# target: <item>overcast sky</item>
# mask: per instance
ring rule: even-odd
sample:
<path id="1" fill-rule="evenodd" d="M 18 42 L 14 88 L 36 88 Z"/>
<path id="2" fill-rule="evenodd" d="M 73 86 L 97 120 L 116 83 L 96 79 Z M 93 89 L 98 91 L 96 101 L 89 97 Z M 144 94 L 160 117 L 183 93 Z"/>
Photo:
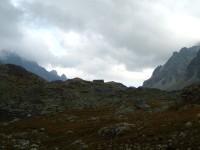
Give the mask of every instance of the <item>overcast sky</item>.
<path id="1" fill-rule="evenodd" d="M 68 78 L 80 77 L 86 80 L 99 79 L 112 80 L 123 83 L 129 86 L 137 86 L 142 85 L 142 82 L 150 77 L 153 70 L 156 66 L 164 64 L 171 55 L 173 51 L 177 51 L 183 47 L 189 47 L 194 45 L 200 41 L 200 0 L 44 0 L 3 0 L 0 4 L 0 50 L 10 50 L 28 59 L 36 61 L 42 66 L 48 69 L 56 69 L 60 74 L 65 73 Z"/>

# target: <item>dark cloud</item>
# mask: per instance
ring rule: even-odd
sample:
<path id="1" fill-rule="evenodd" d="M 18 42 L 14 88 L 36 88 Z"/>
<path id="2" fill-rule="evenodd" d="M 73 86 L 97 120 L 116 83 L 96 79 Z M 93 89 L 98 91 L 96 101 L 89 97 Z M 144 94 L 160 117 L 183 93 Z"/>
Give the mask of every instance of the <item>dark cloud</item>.
<path id="1" fill-rule="evenodd" d="M 185 0 L 177 0 L 176 2 L 172 0 L 133 0 L 86 0 L 82 1 L 78 0 L 61 0 L 57 1 L 53 0 L 44 1 L 38 0 L 13 0 L 11 1 L 6 1 L 0 4 L 0 20 L 1 24 L 0 29 L 0 49 L 11 49 L 30 59 L 35 60 L 45 66 L 51 65 L 53 67 L 70 68 L 74 69 L 78 72 L 82 72 L 86 76 L 110 78 L 114 78 L 118 80 L 128 78 L 133 75 L 133 72 L 142 71 L 147 68 L 153 68 L 165 62 L 170 56 L 172 52 L 179 49 L 184 46 L 189 46 L 198 41 L 198 34 L 193 36 L 192 23 L 188 24 L 188 20 L 183 19 L 188 18 L 196 24 L 200 23 L 199 19 L 200 12 L 198 8 L 200 2 L 196 0 L 191 1 Z M 174 20 L 180 23 L 180 27 L 174 24 Z M 182 20 L 177 20 L 181 16 Z M 128 77 L 124 74 L 130 74 Z M 121 70 L 121 73 L 116 73 Z M 186 35 L 183 34 L 185 31 Z"/>
<path id="2" fill-rule="evenodd" d="M 0 3 L 0 51 L 2 50 L 6 50 L 17 53 L 19 55 L 26 58 L 31 60 L 35 60 L 42 64 L 43 64 L 47 63 L 49 59 L 56 59 L 56 57 L 51 54 L 48 49 L 48 46 L 38 39 L 38 37 L 33 37 L 35 36 L 25 34 L 25 31 L 26 27 L 24 23 L 25 22 L 26 14 L 23 9 L 18 8 L 14 6 L 11 0 L 7 0 L 5 1 Z"/>
<path id="3" fill-rule="evenodd" d="M 21 35 L 19 29 L 19 24 L 18 24 L 20 20 L 21 12 L 21 11 L 17 9 L 12 5 L 11 5 L 9 0 L 6 1 L 1 3 L 0 4 L 0 11 L 1 11 L 0 15 L 0 19 L 1 25 L 0 30 L 1 34 L 0 35 L 5 38 L 15 38 Z"/>
<path id="4" fill-rule="evenodd" d="M 110 0 L 102 0 L 104 1 L 92 0 L 81 1 L 75 0 L 72 1 L 66 0 L 55 1 L 51 0 L 43 2 L 36 0 L 29 3 L 25 2 L 24 6 L 33 17 L 58 27 L 66 32 L 71 31 L 75 31 L 81 33 L 93 32 L 93 34 L 98 34 L 103 36 L 105 41 L 115 50 L 114 52 L 107 49 L 107 53 L 121 61 L 126 65 L 128 69 L 133 70 L 138 66 L 139 68 L 148 67 L 153 67 L 157 64 L 163 63 L 172 51 L 174 46 L 179 47 L 180 44 L 175 43 L 173 35 L 170 30 L 167 29 L 166 24 L 166 18 L 170 10 L 166 9 L 167 6 L 161 6 L 164 4 L 168 4 L 173 11 L 171 4 L 166 2 L 160 3 L 156 1 L 147 1 L 149 0 L 141 1 L 131 1 L 129 0 L 125 2 L 121 0 L 114 1 Z M 101 51 L 97 46 L 95 52 Z M 121 54 L 115 57 L 119 52 Z M 127 51 L 124 53 L 124 48 Z"/>
<path id="5" fill-rule="evenodd" d="M 0 49 L 6 49 L 10 47 L 11 45 L 16 46 L 16 40 L 20 39 L 22 36 L 19 26 L 20 20 L 20 18 L 22 14 L 22 12 L 14 7 L 10 2 L 11 1 L 7 0 L 5 1 L 0 3 Z"/>

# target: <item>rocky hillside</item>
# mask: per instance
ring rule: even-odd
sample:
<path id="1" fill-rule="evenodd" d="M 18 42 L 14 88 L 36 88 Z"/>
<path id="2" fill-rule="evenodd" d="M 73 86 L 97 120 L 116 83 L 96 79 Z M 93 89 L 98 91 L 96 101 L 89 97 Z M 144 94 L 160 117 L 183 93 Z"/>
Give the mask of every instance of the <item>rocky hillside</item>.
<path id="1" fill-rule="evenodd" d="M 176 90 L 181 89 L 186 86 L 192 84 L 192 83 L 200 81 L 200 78 L 194 73 L 198 72 L 199 68 L 198 64 L 199 60 L 199 56 L 197 54 L 200 49 L 200 46 L 194 46 L 190 48 L 183 48 L 178 52 L 174 52 L 173 54 L 166 63 L 162 66 L 158 66 L 154 71 L 150 79 L 144 81 L 143 86 L 144 87 L 152 88 L 156 88 L 164 90 Z"/>
<path id="2" fill-rule="evenodd" d="M 55 70 L 50 71 L 50 72 L 48 71 L 44 68 L 40 66 L 35 62 L 27 60 L 24 58 L 22 58 L 16 54 L 6 51 L 0 51 L 0 64 L 12 64 L 20 66 L 33 73 L 36 74 L 44 79 L 48 81 L 59 80 L 63 80 L 63 81 L 67 80 L 66 76 L 64 74 L 61 76 L 59 76 Z"/>
<path id="3" fill-rule="evenodd" d="M 182 100 L 186 103 L 200 104 L 200 83 L 195 83 L 197 84 L 193 84 L 189 86 L 184 88 L 182 91 L 181 96 L 182 96 Z"/>
<path id="4" fill-rule="evenodd" d="M 65 81 L 58 81 L 48 82 L 21 67 L 13 65 L 0 65 L 0 149 L 4 150 L 48 150 L 77 150 L 81 149 L 96 150 L 141 150 L 145 149 L 150 150 L 196 149 L 200 149 L 200 107 L 196 101 L 192 101 L 192 99 L 199 99 L 199 85 L 195 85 L 180 91 L 166 92 L 158 89 L 138 88 L 129 88 L 119 83 L 113 82 L 103 83 L 105 82 L 90 82 L 77 78 Z"/>
<path id="5" fill-rule="evenodd" d="M 58 112 L 68 108 L 78 109 L 89 108 L 95 108 L 101 106 L 114 106 L 121 107 L 122 105 L 126 106 L 130 103 L 134 107 L 143 107 L 147 101 L 157 99 L 163 100 L 170 99 L 176 99 L 176 94 L 172 94 L 168 92 L 163 92 L 159 90 L 154 89 L 132 88 L 128 88 L 121 84 L 113 82 L 103 83 L 98 83 L 87 81 L 77 78 L 68 80 L 64 82 L 60 81 L 47 82 L 38 76 L 35 75 L 18 66 L 12 65 L 0 65 L 0 110 L 7 111 L 7 115 L 12 114 L 11 116 L 2 116 L 0 120 L 9 119 L 7 118 L 13 119 L 13 111 L 23 116 L 27 116 L 29 114 L 49 114 Z"/>

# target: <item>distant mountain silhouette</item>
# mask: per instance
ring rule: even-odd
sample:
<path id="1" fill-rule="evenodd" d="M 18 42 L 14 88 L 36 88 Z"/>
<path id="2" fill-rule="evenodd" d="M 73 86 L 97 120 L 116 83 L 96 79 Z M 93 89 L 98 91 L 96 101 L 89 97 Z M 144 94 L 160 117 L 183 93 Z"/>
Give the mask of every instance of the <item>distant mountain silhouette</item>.
<path id="1" fill-rule="evenodd" d="M 64 74 L 61 76 L 59 76 L 55 70 L 50 71 L 50 72 L 48 71 L 44 68 L 40 66 L 35 62 L 34 61 L 30 61 L 17 55 L 17 54 L 6 51 L 1 51 L 0 56 L 0 64 L 12 64 L 20 66 L 26 69 L 26 70 L 31 72 L 37 75 L 50 82 L 51 81 L 57 80 L 61 80 L 63 81 L 67 80 L 66 76 Z"/>
<path id="2" fill-rule="evenodd" d="M 188 48 L 184 47 L 178 52 L 174 52 L 173 54 L 166 63 L 162 66 L 158 66 L 154 71 L 150 79 L 144 81 L 143 86 L 144 87 L 152 88 L 156 88 L 164 90 L 176 90 L 184 88 L 184 87 L 192 84 L 193 83 L 200 81 L 200 54 L 199 49 L 200 51 L 200 46 L 198 45 L 199 46 L 195 46 Z"/>

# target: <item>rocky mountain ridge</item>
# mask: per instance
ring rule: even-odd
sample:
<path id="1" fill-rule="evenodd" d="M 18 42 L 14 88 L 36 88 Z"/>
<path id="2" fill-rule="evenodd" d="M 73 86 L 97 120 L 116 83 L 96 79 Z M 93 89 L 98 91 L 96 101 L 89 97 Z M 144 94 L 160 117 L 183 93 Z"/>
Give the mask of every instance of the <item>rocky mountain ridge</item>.
<path id="1" fill-rule="evenodd" d="M 176 99 L 177 95 L 173 93 L 166 92 L 155 89 L 132 88 L 132 87 L 129 88 L 121 84 L 113 82 L 103 83 L 98 83 L 87 81 L 77 78 L 73 79 L 69 79 L 66 81 L 56 81 L 48 82 L 44 80 L 38 76 L 30 72 L 28 72 L 23 68 L 18 66 L 12 65 L 0 65 L 0 109 L 8 112 L 16 112 L 20 113 L 24 115 L 33 114 L 49 114 L 58 112 L 69 108 L 73 109 L 94 108 L 101 106 L 109 107 L 114 106 L 121 107 L 122 105 L 126 106 L 129 104 L 135 107 L 143 107 L 147 101 L 157 99 L 163 100 L 172 99 Z"/>
<path id="2" fill-rule="evenodd" d="M 200 55 L 198 52 L 200 50 L 200 46 L 198 45 L 199 46 L 195 46 L 188 48 L 183 48 L 178 52 L 174 52 L 173 54 L 166 63 L 162 66 L 158 66 L 154 71 L 150 79 L 149 79 L 145 81 L 144 80 L 143 87 L 153 88 L 157 88 L 163 90 L 178 90 L 184 88 L 184 87 L 192 84 L 192 83 L 200 81 L 199 75 L 198 77 L 194 75 L 196 71 L 200 70 L 199 67 L 198 63 L 199 59 L 198 55 Z"/>
<path id="3" fill-rule="evenodd" d="M 64 74 L 60 76 L 59 76 L 55 70 L 50 71 L 50 72 L 48 71 L 44 68 L 40 66 L 35 62 L 27 60 L 26 59 L 21 57 L 14 53 L 10 52 L 4 50 L 0 52 L 0 64 L 12 64 L 20 66 L 33 73 L 36 74 L 44 79 L 48 81 L 58 80 L 62 80 L 63 81 L 67 80 L 66 76 Z"/>

